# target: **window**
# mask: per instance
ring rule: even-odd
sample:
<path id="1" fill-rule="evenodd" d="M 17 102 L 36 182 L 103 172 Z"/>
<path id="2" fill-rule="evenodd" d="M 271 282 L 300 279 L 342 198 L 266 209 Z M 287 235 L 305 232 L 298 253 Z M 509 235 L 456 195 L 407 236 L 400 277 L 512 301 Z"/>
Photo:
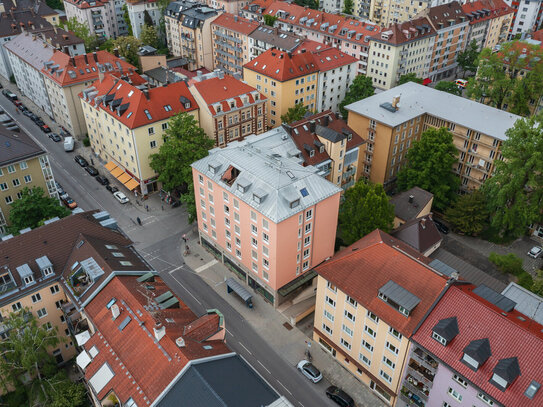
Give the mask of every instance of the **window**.
<path id="1" fill-rule="evenodd" d="M 46 308 L 43 308 L 39 310 L 38 309 L 37 314 L 38 318 L 42 318 L 46 316 L 47 316 L 47 312 Z"/>
<path id="2" fill-rule="evenodd" d="M 310 223 L 308 224 L 306 224 L 305 227 L 305 234 L 310 233 L 311 231 L 312 224 Z"/>
<path id="3" fill-rule="evenodd" d="M 310 209 L 306 211 L 306 220 L 310 220 L 312 217 L 312 209 Z"/>
<path id="4" fill-rule="evenodd" d="M 5 183 L 0 183 L 0 190 L 3 191 L 8 189 L 8 187 L 7 183 L 3 182 Z"/>
<path id="5" fill-rule="evenodd" d="M 372 320 L 377 323 L 379 322 L 379 317 L 378 317 L 370 311 L 367 311 L 367 316 Z"/>
<path id="6" fill-rule="evenodd" d="M 332 336 L 333 330 L 325 324 L 323 322 L 322 328 L 323 326 L 323 330 L 327 332 L 330 336 L 331 334 Z"/>
<path id="7" fill-rule="evenodd" d="M 31 298 L 33 303 L 36 303 L 41 301 L 41 295 L 38 293 L 37 293 L 31 296 Z"/>
<path id="8" fill-rule="evenodd" d="M 304 261 L 302 265 L 304 271 L 308 269 L 309 267 L 309 261 Z"/>
<path id="9" fill-rule="evenodd" d="M 255 212 L 253 211 L 251 211 L 251 219 L 252 221 L 256 221 L 257 220 L 257 216 Z"/>
<path id="10" fill-rule="evenodd" d="M 401 340 L 403 336 L 403 335 L 398 332 L 398 331 L 391 327 L 389 329 L 389 333 L 395 337 Z"/>
<path id="11" fill-rule="evenodd" d="M 374 338 L 376 337 L 376 332 L 371 328 L 366 325 L 364 327 L 365 332 L 369 335 Z"/>
<path id="12" fill-rule="evenodd" d="M 345 347 L 346 349 L 351 350 L 351 344 L 347 341 L 345 339 L 341 338 L 340 341 L 341 345 Z"/>
<path id="13" fill-rule="evenodd" d="M 336 303 L 335 300 L 331 299 L 331 298 L 327 296 L 326 295 L 325 300 L 328 304 L 334 308 L 335 308 Z"/>
<path id="14" fill-rule="evenodd" d="M 12 304 L 12 308 L 13 312 L 16 312 L 22 309 L 22 306 L 20 302 L 19 302 Z"/>
<path id="15" fill-rule="evenodd" d="M 353 314 L 346 310 L 344 310 L 344 316 L 348 319 L 353 322 L 355 322 L 355 316 Z"/>
<path id="16" fill-rule="evenodd" d="M 500 386 L 505 389 L 508 387 L 509 383 L 509 382 L 498 375 L 499 374 L 494 373 L 492 377 L 491 381 L 494 382 Z"/>
<path id="17" fill-rule="evenodd" d="M 20 164 L 20 169 L 23 170 L 27 169 L 28 167 L 27 163 L 25 162 L 27 161 L 22 161 Z"/>
<path id="18" fill-rule="evenodd" d="M 398 355 L 399 351 L 399 349 L 395 346 L 391 344 L 391 343 L 387 341 L 386 344 L 386 348 L 392 352 L 393 353 L 397 355 Z"/>
<path id="19" fill-rule="evenodd" d="M 55 286 L 50 287 L 51 294 L 53 294 L 53 295 L 59 292 L 60 290 L 58 285 L 53 285 Z"/>
<path id="20" fill-rule="evenodd" d="M 357 301 L 352 298 L 353 297 L 347 296 L 346 298 L 346 302 L 353 306 L 355 309 L 357 306 Z"/>
<path id="21" fill-rule="evenodd" d="M 240 250 L 238 249 L 236 249 L 236 254 L 237 258 L 241 259 L 242 256 Z"/>
<path id="22" fill-rule="evenodd" d="M 483 393 L 478 393 L 477 397 L 481 400 L 483 401 L 490 406 L 493 406 L 494 404 L 494 402 L 487 396 Z"/>
<path id="23" fill-rule="evenodd" d="M 149 135 L 153 135 L 155 133 L 154 131 L 154 127 L 149 127 L 148 129 L 148 133 Z"/>
<path id="24" fill-rule="evenodd" d="M 346 333 L 351 337 L 352 337 L 354 333 L 353 330 L 344 324 L 342 326 L 342 330 Z"/>
<path id="25" fill-rule="evenodd" d="M 258 242 L 254 237 L 252 239 L 251 237 L 251 241 L 254 248 L 255 246 L 255 248 L 258 247 Z"/>
<path id="26" fill-rule="evenodd" d="M 308 248 L 309 249 L 305 249 L 303 253 L 303 257 L 304 259 L 309 257 L 310 253 L 310 249 Z"/>
<path id="27" fill-rule="evenodd" d="M 251 227 L 252 233 L 256 235 L 257 235 L 258 231 L 258 228 L 254 225 L 252 223 Z"/>
<path id="28" fill-rule="evenodd" d="M 167 130 L 168 128 L 168 123 L 163 123 L 162 126 L 162 130 Z"/>
<path id="29" fill-rule="evenodd" d="M 10 174 L 15 172 L 16 171 L 14 166 L 12 165 L 10 165 L 6 168 L 8 168 L 8 173 L 10 173 Z"/>
<path id="30" fill-rule="evenodd" d="M 18 178 L 16 178 L 12 180 L 13 184 L 14 187 L 18 187 L 20 184 L 20 182 Z"/>
<path id="31" fill-rule="evenodd" d="M 324 316 L 332 322 L 334 321 L 334 315 L 325 309 L 324 312 Z"/>
<path id="32" fill-rule="evenodd" d="M 467 388 L 468 384 L 468 382 L 464 379 L 458 375 L 456 374 L 454 374 L 452 378 L 462 386 L 465 388 Z"/>
<path id="33" fill-rule="evenodd" d="M 383 356 L 383 362 L 392 369 L 394 370 L 395 368 L 395 363 L 393 362 L 385 356 Z"/>
<path id="34" fill-rule="evenodd" d="M 264 219 L 262 219 L 262 225 L 265 230 L 269 230 L 269 224 L 268 220 Z"/>
<path id="35" fill-rule="evenodd" d="M 25 183 L 29 183 L 33 180 L 32 179 L 31 175 L 25 175 L 24 178 Z"/>
<path id="36" fill-rule="evenodd" d="M 364 340 L 362 340 L 362 343 L 361 343 L 363 347 L 367 349 L 369 352 L 373 352 L 374 348 L 370 343 Z"/>
<path id="37" fill-rule="evenodd" d="M 9 195 L 5 197 L 5 200 L 6 204 L 10 204 L 13 203 L 13 200 L 11 196 Z"/>
<path id="38" fill-rule="evenodd" d="M 328 280 L 327 284 L 327 288 L 329 289 L 335 293 L 337 292 L 337 287 L 330 282 Z"/>
<path id="39" fill-rule="evenodd" d="M 391 383 L 392 379 L 392 377 L 388 374 L 382 370 L 380 370 L 380 375 L 386 382 Z"/>
<path id="40" fill-rule="evenodd" d="M 55 304 L 55 305 L 57 309 L 61 309 L 63 302 L 62 300 L 58 300 L 60 301 L 56 301 Z"/>
<path id="41" fill-rule="evenodd" d="M 462 401 L 462 395 L 455 390 L 451 388 L 448 389 L 448 394 L 456 400 L 460 402 Z"/>
<path id="42" fill-rule="evenodd" d="M 150 143 L 150 147 L 152 148 L 156 148 L 157 146 L 157 145 L 156 141 L 151 141 Z"/>

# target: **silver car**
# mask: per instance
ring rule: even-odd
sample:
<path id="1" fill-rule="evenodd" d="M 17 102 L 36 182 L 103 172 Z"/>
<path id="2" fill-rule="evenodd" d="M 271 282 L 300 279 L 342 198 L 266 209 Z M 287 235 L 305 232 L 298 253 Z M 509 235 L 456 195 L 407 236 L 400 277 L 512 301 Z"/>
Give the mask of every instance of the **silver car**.
<path id="1" fill-rule="evenodd" d="M 320 371 L 313 365 L 308 361 L 307 360 L 303 360 L 298 363 L 297 367 L 302 373 L 305 376 L 309 379 L 314 383 L 318 383 L 322 379 L 322 375 Z"/>
<path id="2" fill-rule="evenodd" d="M 539 246 L 535 246 L 526 254 L 531 257 L 535 259 L 539 257 L 543 251 L 543 249 Z"/>

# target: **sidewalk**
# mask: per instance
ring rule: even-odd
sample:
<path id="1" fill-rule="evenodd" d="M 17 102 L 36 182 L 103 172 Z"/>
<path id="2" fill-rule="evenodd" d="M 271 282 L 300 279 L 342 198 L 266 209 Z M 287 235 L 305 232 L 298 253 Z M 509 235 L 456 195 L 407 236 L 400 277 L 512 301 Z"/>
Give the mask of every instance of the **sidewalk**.
<path id="1" fill-rule="evenodd" d="M 199 244 L 197 232 L 193 231 L 187 235 L 191 253 L 184 258 L 186 264 L 192 269 L 220 296 L 239 312 L 242 316 L 261 336 L 265 337 L 270 345 L 276 349 L 280 349 L 284 359 L 294 367 L 304 357 L 304 352 L 307 348 L 306 341 L 311 341 L 312 363 L 319 369 L 330 383 L 340 387 L 353 397 L 358 407 L 374 407 L 387 406 L 368 387 L 359 381 L 349 372 L 345 369 L 327 352 L 299 329 L 295 327 L 289 330 L 283 324 L 288 322 L 287 318 L 277 311 L 258 294 L 253 295 L 254 309 L 248 309 L 237 296 L 228 294 L 224 284 L 225 279 L 234 275 L 219 261 Z"/>

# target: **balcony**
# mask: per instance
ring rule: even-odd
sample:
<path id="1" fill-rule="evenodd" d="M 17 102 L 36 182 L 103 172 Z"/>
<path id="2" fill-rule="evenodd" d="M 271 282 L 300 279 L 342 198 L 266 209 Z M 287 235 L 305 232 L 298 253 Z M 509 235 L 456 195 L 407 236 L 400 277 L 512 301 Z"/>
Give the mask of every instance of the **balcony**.
<path id="1" fill-rule="evenodd" d="M 219 37 L 227 40 L 232 41 L 236 43 L 241 44 L 242 40 L 226 34 L 222 33 L 219 31 L 215 31 L 214 33 L 216 37 Z"/>
<path id="2" fill-rule="evenodd" d="M 86 318 L 82 317 L 81 313 L 79 312 L 71 302 L 65 302 L 67 303 L 62 303 L 61 308 L 65 317 L 66 322 L 69 330 L 71 334 L 75 336 L 75 335 L 89 329 L 88 322 Z"/>
<path id="3" fill-rule="evenodd" d="M 1 297 L 6 294 L 17 288 L 17 287 L 14 281 L 13 280 L 9 280 L 11 281 L 4 283 L 0 285 L 0 297 Z"/>
<path id="4" fill-rule="evenodd" d="M 429 388 L 424 384 L 412 376 L 408 374 L 405 379 L 403 383 L 403 387 L 407 388 L 412 394 L 417 396 L 422 401 L 426 403 L 429 395 Z"/>
<path id="5" fill-rule="evenodd" d="M 427 387 L 431 388 L 432 386 L 435 375 L 436 374 L 429 369 L 425 368 L 421 365 L 418 364 L 415 360 L 411 359 L 408 366 L 407 373 L 419 381 L 424 383 Z"/>
<path id="6" fill-rule="evenodd" d="M 399 397 L 404 402 L 409 406 L 414 406 L 423 407 L 426 405 L 425 404 L 419 397 L 415 395 L 411 392 L 404 386 L 401 390 Z"/>
<path id="7" fill-rule="evenodd" d="M 344 180 L 355 175 L 356 173 L 356 169 L 355 167 L 351 167 L 344 171 L 342 176 Z"/>
<path id="8" fill-rule="evenodd" d="M 430 356 L 424 353 L 420 348 L 416 348 L 411 354 L 411 358 L 414 360 L 420 365 L 427 369 L 433 374 L 435 374 L 435 370 L 436 370 L 438 366 L 438 362 L 435 360 Z"/>

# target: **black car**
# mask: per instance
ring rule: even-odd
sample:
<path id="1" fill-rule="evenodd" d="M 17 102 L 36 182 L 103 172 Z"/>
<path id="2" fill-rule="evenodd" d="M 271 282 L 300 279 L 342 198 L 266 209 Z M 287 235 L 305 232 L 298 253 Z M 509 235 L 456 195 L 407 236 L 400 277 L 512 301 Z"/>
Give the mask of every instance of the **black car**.
<path id="1" fill-rule="evenodd" d="M 117 187 L 113 185 L 109 184 L 107 186 L 106 184 L 106 189 L 112 193 L 112 194 L 118 191 L 119 191 Z"/>
<path id="2" fill-rule="evenodd" d="M 100 184 L 105 185 L 109 185 L 110 181 L 105 176 L 99 175 L 95 178 Z M 88 166 L 87 168 L 89 168 Z"/>
<path id="3" fill-rule="evenodd" d="M 32 117 L 31 115 L 31 120 L 35 122 L 35 123 L 39 121 L 42 121 L 40 117 L 34 114 L 33 115 Z"/>
<path id="4" fill-rule="evenodd" d="M 50 133 L 49 136 L 53 141 L 58 142 L 62 140 L 62 139 L 58 134 L 54 133 Z"/>
<path id="5" fill-rule="evenodd" d="M 81 167 L 85 167 L 89 165 L 88 164 L 87 160 L 83 157 L 79 155 L 76 155 L 74 158 L 74 159 Z"/>
<path id="6" fill-rule="evenodd" d="M 333 400 L 334 402 L 343 407 L 354 407 L 354 401 L 349 395 L 339 388 L 335 386 L 331 386 L 326 389 L 326 393 L 327 397 Z"/>
<path id="7" fill-rule="evenodd" d="M 35 124 L 41 128 L 41 127 L 45 125 L 45 124 L 39 117 L 38 120 L 35 121 Z"/>
<path id="8" fill-rule="evenodd" d="M 30 110 L 27 110 L 23 112 L 24 115 L 30 118 L 34 115 Z"/>
<path id="9" fill-rule="evenodd" d="M 93 166 L 87 165 L 85 168 L 85 169 L 92 177 L 97 176 L 99 173 Z"/>
<path id="10" fill-rule="evenodd" d="M 448 234 L 449 232 L 449 228 L 445 225 L 439 221 L 434 219 L 433 221 L 435 225 L 440 232 L 444 234 Z"/>

